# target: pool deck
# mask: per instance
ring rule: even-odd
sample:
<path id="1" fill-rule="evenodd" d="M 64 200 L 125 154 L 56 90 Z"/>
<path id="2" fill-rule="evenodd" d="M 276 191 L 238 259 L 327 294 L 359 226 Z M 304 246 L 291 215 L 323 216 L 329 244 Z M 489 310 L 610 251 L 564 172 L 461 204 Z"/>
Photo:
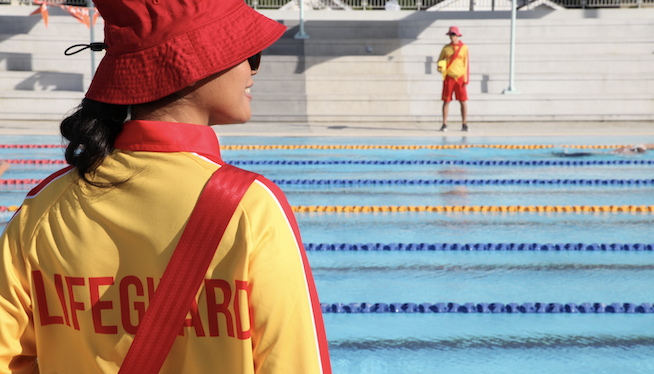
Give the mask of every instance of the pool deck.
<path id="1" fill-rule="evenodd" d="M 289 136 L 382 137 L 441 137 L 451 135 L 482 136 L 509 136 L 513 137 L 530 136 L 654 136 L 654 122 L 644 121 L 578 122 L 499 122 L 469 123 L 470 130 L 467 134 L 460 131 L 460 121 L 449 123 L 449 132 L 439 132 L 440 124 L 419 122 L 407 123 L 348 124 L 344 123 L 282 123 L 278 124 L 262 123 L 250 123 L 238 125 L 214 126 L 215 131 L 222 136 Z M 0 120 L 0 135 L 59 135 L 58 127 L 60 123 L 52 121 L 20 121 Z"/>

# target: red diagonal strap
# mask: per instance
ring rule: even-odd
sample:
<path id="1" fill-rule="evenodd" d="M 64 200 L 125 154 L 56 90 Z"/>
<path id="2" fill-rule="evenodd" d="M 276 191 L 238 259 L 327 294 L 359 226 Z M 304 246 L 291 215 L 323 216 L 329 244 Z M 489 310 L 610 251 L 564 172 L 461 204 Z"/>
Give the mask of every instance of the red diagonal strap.
<path id="1" fill-rule="evenodd" d="M 453 46 L 453 48 L 454 52 L 451 58 L 446 67 L 446 69 L 450 69 L 449 68 L 453 62 L 458 56 L 459 53 L 462 48 L 463 44 L 463 42 L 459 41 L 459 43 L 455 46 Z M 458 46 L 459 48 L 457 49 L 456 47 Z"/>
<path id="2" fill-rule="evenodd" d="M 143 319 L 140 323 L 136 336 L 120 369 L 119 374 L 154 374 L 159 372 L 177 336 L 212 260 L 223 235 L 239 203 L 247 190 L 256 178 L 256 174 L 228 165 L 224 165 L 213 174 L 204 189 L 190 217 L 189 221 L 175 250 Z"/>

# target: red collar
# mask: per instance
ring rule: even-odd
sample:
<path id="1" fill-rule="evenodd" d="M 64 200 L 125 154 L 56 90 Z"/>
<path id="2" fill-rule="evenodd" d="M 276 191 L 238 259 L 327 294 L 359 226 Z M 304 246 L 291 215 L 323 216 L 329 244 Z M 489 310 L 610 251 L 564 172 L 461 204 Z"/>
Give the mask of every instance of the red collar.
<path id="1" fill-rule="evenodd" d="M 460 39 L 459 42 L 456 44 L 450 43 L 450 45 L 455 46 L 462 46 L 463 44 L 463 43 Z"/>
<path id="2" fill-rule="evenodd" d="M 134 120 L 125 123 L 114 144 L 115 148 L 130 151 L 173 152 L 190 152 L 197 153 L 219 163 L 223 163 L 220 154 L 220 146 L 215 133 L 212 128 L 208 126 L 180 123 Z"/>

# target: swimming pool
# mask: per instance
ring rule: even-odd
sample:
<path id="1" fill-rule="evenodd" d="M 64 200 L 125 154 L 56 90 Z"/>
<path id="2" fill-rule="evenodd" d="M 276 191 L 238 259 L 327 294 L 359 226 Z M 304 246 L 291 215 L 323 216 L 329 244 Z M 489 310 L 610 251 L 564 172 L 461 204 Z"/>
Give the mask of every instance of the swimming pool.
<path id="1" fill-rule="evenodd" d="M 324 314 L 334 373 L 423 373 L 473 371 L 500 373 L 573 371 L 600 373 L 651 373 L 654 369 L 654 313 L 464 313 L 426 313 L 333 313 L 333 304 L 365 303 L 455 303 L 460 304 L 593 303 L 654 303 L 654 295 L 649 286 L 654 279 L 654 255 L 652 250 L 601 250 L 601 244 L 654 243 L 652 227 L 653 212 L 396 212 L 296 212 L 304 242 L 318 248 L 317 244 L 383 244 L 428 244 L 421 250 L 399 250 L 397 245 L 380 250 L 325 250 L 308 250 L 320 298 L 330 312 Z M 552 206 L 654 206 L 654 184 L 581 184 L 562 181 L 597 180 L 643 180 L 654 176 L 654 154 L 629 157 L 604 154 L 602 149 L 585 149 L 599 153 L 579 158 L 553 156 L 567 144 L 595 145 L 653 143 L 654 139 L 614 138 L 471 138 L 451 137 L 440 139 L 248 138 L 232 137 L 220 139 L 223 145 L 256 144 L 350 145 L 373 144 L 467 146 L 502 144 L 515 145 L 553 145 L 553 148 L 520 149 L 490 148 L 399 149 L 287 149 L 225 150 L 223 158 L 278 181 L 316 180 L 405 181 L 400 183 L 310 184 L 280 182 L 292 205 L 449 206 L 547 205 Z M 0 159 L 62 159 L 62 149 L 0 149 Z M 4 178 L 43 178 L 62 165 L 27 165 L 13 165 Z M 0 186 L 0 206 L 18 205 L 31 185 Z M 57 137 L 28 138 L 3 138 L 3 143 L 59 143 Z M 548 180 L 556 183 L 472 184 L 470 180 Z M 574 243 L 597 244 L 594 250 L 555 250 Z M 414 181 L 452 180 L 449 184 L 410 184 Z M 8 213 L 0 213 L 0 221 L 6 221 Z M 466 250 L 477 244 L 480 250 Z"/>

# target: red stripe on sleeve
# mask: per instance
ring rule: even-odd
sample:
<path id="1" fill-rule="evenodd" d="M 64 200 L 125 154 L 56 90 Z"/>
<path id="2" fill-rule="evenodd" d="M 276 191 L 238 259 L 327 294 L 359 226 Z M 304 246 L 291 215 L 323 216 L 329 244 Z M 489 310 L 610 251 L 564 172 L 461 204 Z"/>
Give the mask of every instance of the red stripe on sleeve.
<path id="1" fill-rule="evenodd" d="M 72 170 L 75 166 L 69 166 L 56 172 L 49 176 L 45 179 L 38 185 L 29 192 L 26 196 L 26 198 L 30 198 L 36 196 L 44 188 L 49 184 L 55 180 L 66 174 Z"/>
<path id="2" fill-rule="evenodd" d="M 331 367 L 328 346 L 320 304 L 309 262 L 302 242 L 296 219 L 291 207 L 281 189 L 276 185 L 264 177 L 260 177 L 256 179 L 264 184 L 275 196 L 282 208 L 294 233 L 295 237 L 301 257 L 311 302 L 315 326 L 314 326 L 317 336 L 319 353 L 322 366 L 322 374 L 331 374 Z"/>

